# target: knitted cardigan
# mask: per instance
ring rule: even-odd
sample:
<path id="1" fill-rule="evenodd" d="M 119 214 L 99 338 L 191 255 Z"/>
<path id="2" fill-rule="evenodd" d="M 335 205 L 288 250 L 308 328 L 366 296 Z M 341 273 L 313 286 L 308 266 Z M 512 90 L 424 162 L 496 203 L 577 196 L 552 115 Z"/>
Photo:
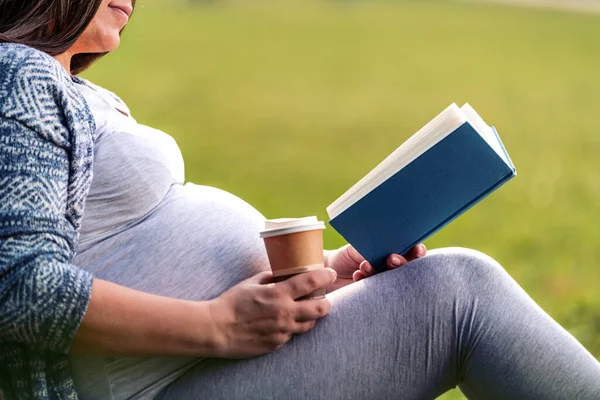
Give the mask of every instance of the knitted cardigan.
<path id="1" fill-rule="evenodd" d="M 93 134 L 95 127 L 92 115 L 75 87 L 74 79 L 51 56 L 25 46 L 0 42 L 0 399 L 77 399 L 75 387 L 68 368 L 67 355 L 76 331 L 81 323 L 91 295 L 92 275 L 71 264 L 76 248 L 84 204 L 92 178 Z"/>

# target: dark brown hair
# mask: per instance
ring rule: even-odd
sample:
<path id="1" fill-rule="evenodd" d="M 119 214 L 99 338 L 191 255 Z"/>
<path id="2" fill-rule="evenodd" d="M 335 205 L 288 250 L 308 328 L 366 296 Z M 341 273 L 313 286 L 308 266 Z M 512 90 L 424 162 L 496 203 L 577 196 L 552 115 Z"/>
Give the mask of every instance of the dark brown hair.
<path id="1" fill-rule="evenodd" d="M 20 43 L 37 49 L 53 56 L 63 53 L 73 46 L 95 16 L 103 0 L 0 0 L 0 42 Z M 71 63 L 71 73 L 76 74 L 81 72 L 106 53 L 97 53 L 93 54 L 80 54 L 73 56 Z"/>

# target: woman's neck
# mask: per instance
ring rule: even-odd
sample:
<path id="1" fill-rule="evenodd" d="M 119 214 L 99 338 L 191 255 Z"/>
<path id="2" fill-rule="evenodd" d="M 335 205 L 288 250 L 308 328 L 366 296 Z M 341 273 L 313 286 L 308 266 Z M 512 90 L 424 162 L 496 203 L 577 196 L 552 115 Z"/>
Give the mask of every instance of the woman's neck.
<path id="1" fill-rule="evenodd" d="M 69 51 L 67 51 L 54 57 L 69 74 L 71 73 L 71 68 L 70 68 L 72 56 Z"/>

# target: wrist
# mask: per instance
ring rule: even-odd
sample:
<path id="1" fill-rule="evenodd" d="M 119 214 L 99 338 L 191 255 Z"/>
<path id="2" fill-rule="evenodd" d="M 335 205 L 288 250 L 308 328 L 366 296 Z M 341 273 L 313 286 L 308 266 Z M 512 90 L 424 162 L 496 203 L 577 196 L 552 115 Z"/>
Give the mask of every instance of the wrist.
<path id="1" fill-rule="evenodd" d="M 191 325 L 194 327 L 192 335 L 192 345 L 195 350 L 194 352 L 200 357 L 218 357 L 224 347 L 225 338 L 222 320 L 222 314 L 220 302 L 215 299 L 214 300 L 197 302 L 194 303 L 193 319 L 195 323 Z"/>

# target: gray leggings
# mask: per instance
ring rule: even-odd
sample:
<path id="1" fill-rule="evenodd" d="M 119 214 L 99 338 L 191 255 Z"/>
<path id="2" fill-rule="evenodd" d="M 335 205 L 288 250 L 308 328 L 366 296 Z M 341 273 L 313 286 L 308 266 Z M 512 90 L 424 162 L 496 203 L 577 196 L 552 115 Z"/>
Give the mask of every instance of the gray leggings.
<path id="1" fill-rule="evenodd" d="M 330 295 L 333 310 L 309 332 L 294 338 L 280 350 L 269 355 L 243 360 L 205 360 L 196 365 L 159 394 L 160 400 L 193 399 L 432 399 L 458 385 L 468 399 L 600 399 L 600 365 L 577 341 L 546 314 L 494 260 L 478 252 L 461 249 L 441 249 L 398 270 L 383 273 L 346 287 Z"/>

